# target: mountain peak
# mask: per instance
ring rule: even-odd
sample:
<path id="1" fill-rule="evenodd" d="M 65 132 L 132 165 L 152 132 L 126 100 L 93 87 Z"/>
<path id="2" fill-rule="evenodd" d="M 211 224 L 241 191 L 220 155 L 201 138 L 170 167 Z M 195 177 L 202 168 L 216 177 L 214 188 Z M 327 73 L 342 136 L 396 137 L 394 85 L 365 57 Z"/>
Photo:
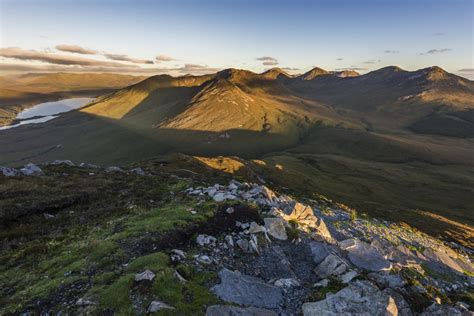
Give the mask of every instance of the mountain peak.
<path id="1" fill-rule="evenodd" d="M 448 73 L 444 70 L 441 68 L 437 66 L 432 66 L 427 68 L 426 68 L 419 70 L 419 71 L 425 75 L 427 79 L 431 81 L 444 80 L 448 78 Z"/>
<path id="2" fill-rule="evenodd" d="M 290 77 L 287 73 L 280 68 L 276 67 L 274 67 L 262 73 L 261 76 L 267 79 L 276 79 L 280 77 L 281 76 L 286 77 Z"/>
<path id="3" fill-rule="evenodd" d="M 318 67 L 314 67 L 314 68 L 307 72 L 302 75 L 301 78 L 304 80 L 311 80 L 319 76 L 329 74 L 329 72 L 323 69 Z"/>

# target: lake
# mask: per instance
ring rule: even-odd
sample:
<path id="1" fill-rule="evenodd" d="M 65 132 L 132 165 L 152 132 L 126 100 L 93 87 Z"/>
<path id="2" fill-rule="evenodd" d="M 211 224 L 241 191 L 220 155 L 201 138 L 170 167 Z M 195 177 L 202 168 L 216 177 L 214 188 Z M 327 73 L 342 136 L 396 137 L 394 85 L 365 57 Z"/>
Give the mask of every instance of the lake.
<path id="1" fill-rule="evenodd" d="M 42 123 L 48 121 L 57 117 L 62 113 L 68 112 L 75 109 L 79 108 L 93 101 L 95 98 L 73 98 L 56 101 L 40 103 L 30 108 L 26 109 L 19 113 L 15 118 L 22 121 L 18 123 L 13 125 L 4 126 L 0 127 L 0 130 L 11 129 L 22 125 L 29 124 Z"/>

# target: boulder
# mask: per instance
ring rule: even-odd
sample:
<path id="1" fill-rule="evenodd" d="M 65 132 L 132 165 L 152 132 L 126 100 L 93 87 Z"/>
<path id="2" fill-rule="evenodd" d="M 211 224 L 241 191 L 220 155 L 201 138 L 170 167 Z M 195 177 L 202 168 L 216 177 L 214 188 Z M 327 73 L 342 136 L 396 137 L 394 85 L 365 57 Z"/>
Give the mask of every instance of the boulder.
<path id="1" fill-rule="evenodd" d="M 149 306 L 147 312 L 150 313 L 154 313 L 164 309 L 168 309 L 168 310 L 172 309 L 176 309 L 175 308 L 162 302 L 158 301 L 152 301 Z"/>
<path id="2" fill-rule="evenodd" d="M 249 229 L 249 233 L 254 234 L 262 232 L 266 232 L 265 226 L 264 228 L 263 226 L 257 224 L 256 222 L 251 222 Z"/>
<path id="3" fill-rule="evenodd" d="M 51 165 L 60 165 L 75 166 L 75 164 L 70 160 L 56 160 L 52 162 Z"/>
<path id="4" fill-rule="evenodd" d="M 330 253 L 327 244 L 326 244 L 322 242 L 313 241 L 309 243 L 309 244 L 312 256 L 313 256 L 313 260 L 318 266 Z"/>
<path id="5" fill-rule="evenodd" d="M 130 170 L 130 173 L 142 176 L 146 175 L 145 171 L 142 168 L 138 167 L 136 168 L 134 168 Z"/>
<path id="6" fill-rule="evenodd" d="M 359 274 L 356 271 L 352 270 L 350 271 L 349 271 L 340 276 L 342 283 L 347 284 L 354 278 Z"/>
<path id="7" fill-rule="evenodd" d="M 12 177 L 18 175 L 18 171 L 16 169 L 8 167 L 4 167 L 0 166 L 0 171 L 4 176 L 8 177 Z"/>
<path id="8" fill-rule="evenodd" d="M 331 293 L 327 294 L 326 299 L 316 302 L 312 302 L 303 304 L 302 309 L 304 316 L 329 315 L 370 315 L 377 316 L 398 315 L 398 309 L 393 297 L 381 291 L 368 281 L 355 281 L 345 288 L 334 294 Z"/>
<path id="9" fill-rule="evenodd" d="M 372 246 L 366 243 L 359 240 L 355 240 L 355 244 L 349 247 L 345 247 L 349 258 L 352 263 L 358 267 L 371 271 L 387 271 L 391 269 L 391 263 L 387 260 Z M 345 241 L 344 243 L 350 244 Z"/>
<path id="10" fill-rule="evenodd" d="M 135 281 L 137 281 L 137 282 L 146 280 L 151 281 L 155 278 L 156 274 L 149 270 L 145 270 L 144 272 L 138 273 L 135 276 Z"/>
<path id="11" fill-rule="evenodd" d="M 219 273 L 221 283 L 211 288 L 211 291 L 221 299 L 227 302 L 256 307 L 267 308 L 277 308 L 282 304 L 283 300 L 282 290 L 275 286 L 266 283 L 262 280 L 257 278 L 245 275 L 237 271 L 231 271 L 224 268 Z"/>
<path id="12" fill-rule="evenodd" d="M 265 227 L 269 235 L 277 239 L 282 240 L 287 240 L 288 238 L 286 232 L 286 231 L 283 220 L 279 218 L 266 218 L 264 219 Z"/>
<path id="13" fill-rule="evenodd" d="M 461 315 L 473 315 L 469 312 L 465 313 L 457 308 L 447 305 L 432 304 L 432 305 L 427 308 L 422 314 L 421 312 L 421 316 L 445 316 L 450 315 L 448 316 Z"/>
<path id="14" fill-rule="evenodd" d="M 119 167 L 115 166 L 110 166 L 105 169 L 105 172 L 109 173 L 124 172 L 124 170 Z"/>
<path id="15" fill-rule="evenodd" d="M 20 169 L 20 171 L 23 175 L 28 176 L 43 176 L 44 174 L 44 173 L 41 168 L 36 165 L 32 163 L 30 163 L 26 165 L 25 164 L 24 168 Z"/>
<path id="16" fill-rule="evenodd" d="M 303 229 L 307 231 L 313 230 L 312 235 L 317 239 L 332 240 L 332 236 L 323 220 L 315 216 L 313 210 L 310 206 L 297 202 L 292 201 L 284 208 L 283 212 L 275 210 L 278 214 L 277 215 L 281 217 L 288 222 L 290 221 L 295 222 Z"/>
<path id="17" fill-rule="evenodd" d="M 342 274 L 347 270 L 347 266 L 345 262 L 340 258 L 336 255 L 330 254 L 314 269 L 314 271 L 319 277 L 324 278 L 331 276 L 338 276 Z"/>
<path id="18" fill-rule="evenodd" d="M 206 312 L 206 316 L 279 316 L 276 312 L 266 309 L 251 307 L 240 307 L 228 305 L 214 305 L 207 308 Z"/>

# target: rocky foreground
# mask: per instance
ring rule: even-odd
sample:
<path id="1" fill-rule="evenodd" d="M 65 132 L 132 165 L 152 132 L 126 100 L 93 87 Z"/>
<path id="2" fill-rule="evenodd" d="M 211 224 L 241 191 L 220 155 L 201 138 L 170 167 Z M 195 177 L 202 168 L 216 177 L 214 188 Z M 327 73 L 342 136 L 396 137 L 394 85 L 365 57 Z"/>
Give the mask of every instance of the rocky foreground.
<path id="1" fill-rule="evenodd" d="M 176 175 L 158 168 L 136 167 L 128 170 L 117 167 L 101 168 L 88 164 L 75 165 L 69 161 L 56 161 L 46 166 L 27 165 L 22 169 L 0 168 L 0 197 L 4 198 L 2 217 L 4 221 L 0 279 L 2 294 L 0 313 L 101 314 L 138 314 L 157 313 L 173 315 L 434 315 L 472 315 L 474 283 L 473 250 L 453 243 L 448 244 L 420 232 L 404 224 L 359 217 L 356 211 L 324 199 L 318 200 L 296 199 L 272 190 L 265 185 L 218 178 Z M 23 205 L 13 197 L 15 193 L 39 190 L 43 186 L 54 188 L 70 178 L 91 182 L 79 202 L 61 203 L 51 197 L 53 208 L 31 201 L 28 215 L 14 216 Z M 41 246 L 34 239 L 48 243 L 39 253 L 28 253 Z M 104 205 L 114 196 L 117 206 L 112 210 Z M 109 196 L 106 188 L 115 187 Z M 33 188 L 21 187 L 28 182 Z M 55 227 L 49 232 L 45 226 Z"/>

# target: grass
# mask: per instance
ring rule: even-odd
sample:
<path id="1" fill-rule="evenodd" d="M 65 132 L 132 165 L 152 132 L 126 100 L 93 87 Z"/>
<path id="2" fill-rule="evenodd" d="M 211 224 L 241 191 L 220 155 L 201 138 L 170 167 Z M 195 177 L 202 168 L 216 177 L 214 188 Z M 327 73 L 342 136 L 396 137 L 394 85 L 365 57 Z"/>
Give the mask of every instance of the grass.
<path id="1" fill-rule="evenodd" d="M 327 294 L 331 293 L 335 294 L 347 286 L 337 279 L 333 278 L 330 278 L 327 286 L 322 288 L 315 289 L 310 295 L 307 300 L 309 302 L 319 301 L 325 299 Z"/>

